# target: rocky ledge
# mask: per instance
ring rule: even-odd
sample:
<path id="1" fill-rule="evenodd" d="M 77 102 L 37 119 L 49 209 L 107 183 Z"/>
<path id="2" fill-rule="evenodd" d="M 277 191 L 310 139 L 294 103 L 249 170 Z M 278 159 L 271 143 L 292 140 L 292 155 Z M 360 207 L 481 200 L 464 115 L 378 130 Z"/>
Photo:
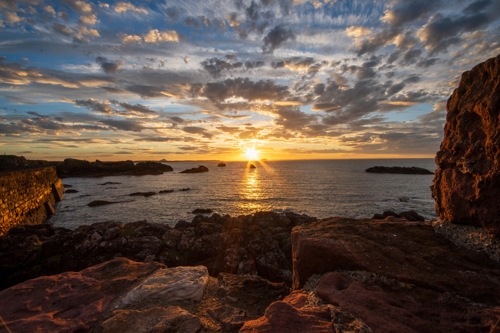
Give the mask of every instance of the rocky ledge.
<path id="1" fill-rule="evenodd" d="M 398 167 L 396 166 L 394 167 L 376 166 L 366 169 L 365 172 L 370 173 L 381 173 L 402 174 L 428 174 L 432 175 L 434 173 L 426 169 L 417 167 Z"/>
<path id="2" fill-rule="evenodd" d="M 95 224 L 72 231 L 45 227 L 18 229 L 2 240 L 2 274 L 9 256 L 12 265 L 31 261 L 35 255 L 51 256 L 36 265 L 55 270 L 62 269 L 72 271 L 26 281 L 1 291 L 0 313 L 12 332 L 48 331 L 55 332 L 290 332 L 471 332 L 498 332 L 497 323 L 500 316 L 500 263 L 481 250 L 459 246 L 435 231 L 431 223 L 396 220 L 359 220 L 337 217 L 318 221 L 294 214 L 259 213 L 254 215 L 235 218 L 217 216 L 208 217 L 197 216 L 192 223 L 179 223 L 174 229 L 144 222 L 122 225 L 118 223 Z M 272 271 L 279 272 L 280 243 L 288 244 L 292 224 L 290 253 L 293 270 L 291 295 L 285 283 L 271 282 L 262 277 Z M 201 247 L 215 255 L 215 261 L 193 256 Z M 143 262 L 135 262 L 122 257 L 111 258 L 120 254 Z M 100 263 L 81 270 L 79 266 Z M 221 248 L 211 249 L 216 244 L 222 244 Z M 216 272 L 217 262 L 222 269 Z M 272 232 L 280 227 L 282 232 Z"/>
<path id="3" fill-rule="evenodd" d="M 94 162 L 69 158 L 61 162 L 50 162 L 50 164 L 56 167 L 59 178 L 74 177 L 102 177 L 107 176 L 130 175 L 140 176 L 143 175 L 158 175 L 167 172 L 173 171 L 173 167 L 157 162 L 149 162 L 151 161 L 135 163 L 131 160 L 116 162 L 104 162 L 97 160 Z"/>

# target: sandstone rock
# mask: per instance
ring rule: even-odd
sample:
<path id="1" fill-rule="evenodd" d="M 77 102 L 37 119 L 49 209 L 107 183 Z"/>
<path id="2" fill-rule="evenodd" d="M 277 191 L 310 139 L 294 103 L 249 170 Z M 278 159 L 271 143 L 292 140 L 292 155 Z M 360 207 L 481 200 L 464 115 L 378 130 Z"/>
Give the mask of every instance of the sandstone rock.
<path id="1" fill-rule="evenodd" d="M 200 301 L 202 297 L 208 281 L 208 271 L 206 267 L 202 266 L 197 266 L 193 267 L 180 267 L 160 269 L 146 279 L 138 286 L 129 292 L 123 299 L 123 304 L 130 304 L 136 302 L 140 302 L 146 299 L 164 298 L 171 302 L 178 300 L 191 300 Z"/>
<path id="2" fill-rule="evenodd" d="M 447 104 L 447 120 L 444 130 L 444 138 L 439 151 L 436 156 L 437 169 L 435 175 L 432 190 L 432 195 L 436 202 L 436 211 L 440 219 L 454 223 L 483 227 L 496 236 L 500 236 L 500 206 L 498 202 L 500 183 L 500 126 L 498 120 L 500 113 L 500 55 L 476 66 L 470 71 L 463 73 L 459 87 L 454 91 Z"/>
<path id="3" fill-rule="evenodd" d="M 320 282 L 317 292 L 322 299 L 359 319 L 376 332 L 469 332 L 494 331 L 500 312 L 497 306 L 500 301 L 500 282 L 497 278 L 500 273 L 500 263 L 492 260 L 484 253 L 472 251 L 458 247 L 435 232 L 431 225 L 420 222 L 390 222 L 386 220 L 357 220 L 342 218 L 331 218 L 312 224 L 297 227 L 292 231 L 293 253 L 293 286 L 295 290 L 302 288 L 309 277 L 330 272 L 336 272 L 326 275 Z"/>
<path id="4" fill-rule="evenodd" d="M 334 333 L 336 332 L 332 323 L 331 312 L 328 307 L 304 307 L 304 301 L 295 297 L 272 303 L 266 310 L 264 316 L 255 320 L 247 321 L 241 329 L 240 333 L 254 332 L 265 333 L 328 333 Z"/>
<path id="5" fill-rule="evenodd" d="M 210 309 L 207 311 L 210 315 L 221 323 L 221 326 L 224 331 L 229 332 L 238 331 L 242 327 L 244 323 L 248 318 L 246 313 L 244 310 L 226 305 Z"/>
<path id="6" fill-rule="evenodd" d="M 68 272 L 52 276 L 45 276 L 24 282 L 0 292 L 0 313 L 6 324 L 12 332 L 86 332 L 97 322 L 103 312 L 107 311 L 112 303 L 120 293 L 132 287 L 135 282 L 149 275 L 153 272 L 165 266 L 157 263 L 136 263 L 124 258 L 118 258 L 111 261 L 94 266 L 79 272 Z"/>
<path id="7" fill-rule="evenodd" d="M 160 332 L 165 333 L 196 333 L 200 331 L 201 327 L 200 319 L 177 306 L 170 306 L 166 308 L 156 307 L 140 311 L 138 310 L 118 310 L 114 311 L 113 316 L 102 323 L 102 333 L 156 333 Z"/>

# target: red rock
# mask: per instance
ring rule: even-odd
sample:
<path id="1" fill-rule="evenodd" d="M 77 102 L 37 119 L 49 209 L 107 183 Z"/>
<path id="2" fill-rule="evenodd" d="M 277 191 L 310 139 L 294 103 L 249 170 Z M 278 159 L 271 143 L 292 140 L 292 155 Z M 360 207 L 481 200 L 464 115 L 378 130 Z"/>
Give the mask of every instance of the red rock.
<path id="1" fill-rule="evenodd" d="M 495 332 L 500 312 L 498 305 L 500 301 L 500 263 L 492 260 L 484 253 L 470 251 L 456 246 L 434 231 L 431 226 L 418 222 L 390 222 L 382 220 L 358 220 L 343 218 L 331 218 L 312 224 L 296 227 L 292 234 L 294 267 L 293 286 L 295 290 L 302 288 L 311 275 L 338 271 L 347 272 L 357 279 L 352 279 L 338 272 L 326 275 L 320 282 L 317 292 L 321 298 L 365 323 L 375 332 Z"/>
<path id="2" fill-rule="evenodd" d="M 97 321 L 102 313 L 108 310 L 111 304 L 123 290 L 130 289 L 136 281 L 142 279 L 163 266 L 157 263 L 137 263 L 124 258 L 119 258 L 88 268 L 79 272 L 68 272 L 52 276 L 45 276 L 30 280 L 14 286 L 0 292 L 0 313 L 6 324 L 12 332 L 80 332 L 88 331 Z"/>
<path id="3" fill-rule="evenodd" d="M 266 310 L 264 316 L 255 320 L 245 322 L 244 326 L 240 329 L 240 333 L 325 333 L 334 333 L 335 331 L 331 319 L 331 310 L 327 307 L 311 307 L 309 308 L 303 307 L 303 300 L 308 297 L 304 294 L 300 295 L 294 295 L 282 301 L 272 303 Z"/>
<path id="4" fill-rule="evenodd" d="M 103 333 L 192 333 L 196 333 L 200 331 L 201 327 L 201 323 L 199 318 L 193 315 L 177 306 L 170 306 L 166 308 L 157 307 L 144 310 L 118 310 L 113 312 L 114 316 L 102 323 Z"/>
<path id="5" fill-rule="evenodd" d="M 500 115 L 500 55 L 476 66 L 470 71 L 464 72 L 458 88 L 454 91 L 447 104 L 447 120 L 444 130 L 444 138 L 436 158 L 437 169 L 435 173 L 432 195 L 436 202 L 436 211 L 440 219 L 459 224 L 464 224 L 483 227 L 495 236 L 500 236 L 500 206 L 497 201 L 500 194 L 500 129 L 499 119 Z"/>

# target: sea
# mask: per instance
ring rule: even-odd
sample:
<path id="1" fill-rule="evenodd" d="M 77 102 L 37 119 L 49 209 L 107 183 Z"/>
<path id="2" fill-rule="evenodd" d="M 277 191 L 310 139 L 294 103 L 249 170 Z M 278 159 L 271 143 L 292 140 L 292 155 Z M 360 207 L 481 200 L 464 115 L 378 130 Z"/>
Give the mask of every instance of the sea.
<path id="1" fill-rule="evenodd" d="M 398 212 L 413 210 L 427 219 L 436 219 L 430 188 L 434 175 L 382 174 L 365 173 L 366 168 L 378 166 L 422 167 L 434 172 L 436 167 L 433 159 L 357 159 L 346 160 L 256 161 L 254 169 L 248 168 L 248 162 L 226 162 L 226 167 L 217 167 L 218 161 L 186 162 L 166 162 L 175 170 L 161 175 L 131 176 L 115 176 L 96 178 L 64 178 L 62 182 L 78 193 L 65 193 L 63 200 L 56 205 L 56 213 L 48 221 L 56 226 L 72 229 L 97 222 L 111 221 L 132 222 L 144 220 L 173 226 L 180 220 L 190 221 L 194 218 L 193 209 L 210 209 L 221 215 L 228 214 L 232 216 L 245 215 L 260 211 L 293 212 L 321 218 L 340 216 L 356 218 L 369 218 L 386 210 Z M 202 164 L 210 169 L 206 173 L 185 174 L 179 172 Z M 117 203 L 89 208 L 88 203 L 96 200 L 112 201 Z M 149 197 L 129 195 L 136 192 L 157 192 Z"/>

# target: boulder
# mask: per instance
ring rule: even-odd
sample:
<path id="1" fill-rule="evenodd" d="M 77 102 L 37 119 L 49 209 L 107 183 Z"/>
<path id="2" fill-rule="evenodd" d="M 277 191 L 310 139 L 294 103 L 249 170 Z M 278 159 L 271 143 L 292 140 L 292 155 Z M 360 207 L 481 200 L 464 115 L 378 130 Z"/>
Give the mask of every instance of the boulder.
<path id="1" fill-rule="evenodd" d="M 251 169 L 253 169 L 257 167 L 253 164 L 249 164 L 248 168 L 249 167 Z"/>
<path id="2" fill-rule="evenodd" d="M 140 302 L 149 299 L 167 299 L 171 302 L 179 300 L 189 300 L 200 301 L 205 290 L 208 280 L 208 271 L 206 267 L 202 266 L 196 266 L 192 267 L 178 267 L 161 269 L 152 274 L 125 296 L 123 300 L 123 304 L 128 304 Z"/>
<path id="3" fill-rule="evenodd" d="M 199 173 L 208 172 L 209 170 L 208 168 L 202 165 L 198 165 L 200 166 L 194 168 L 183 170 L 185 171 L 179 172 L 182 173 Z"/>
<path id="4" fill-rule="evenodd" d="M 192 214 L 209 214 L 213 212 L 213 211 L 214 210 L 210 209 L 197 208 L 192 211 Z"/>
<path id="5" fill-rule="evenodd" d="M 220 164 L 219 162 L 217 166 L 220 167 L 226 167 L 226 163 L 222 162 L 220 162 Z"/>
<path id="6" fill-rule="evenodd" d="M 492 259 L 484 252 L 473 251 L 457 246 L 434 231 L 431 225 L 421 222 L 377 220 L 358 220 L 343 218 L 329 218 L 316 223 L 295 227 L 292 233 L 293 253 L 293 289 L 298 290 L 304 287 L 309 278 L 328 273 L 322 278 L 316 291 L 324 301 L 349 313 L 368 325 L 373 332 L 482 332 L 495 331 L 495 326 L 500 314 L 500 282 L 497 278 L 500 273 L 500 263 Z"/>
<path id="7" fill-rule="evenodd" d="M 113 312 L 113 316 L 102 323 L 102 333 L 156 333 L 160 332 L 165 333 L 198 333 L 201 329 L 201 323 L 199 318 L 193 315 L 177 306 L 170 306 L 166 308 L 156 307 L 144 310 L 117 310 Z"/>
<path id="8" fill-rule="evenodd" d="M 264 316 L 254 320 L 247 321 L 239 331 L 241 333 L 248 333 L 252 332 L 265 333 L 335 333 L 336 331 L 332 322 L 331 312 L 328 307 L 305 307 L 305 301 L 307 297 L 304 293 L 300 295 L 292 295 L 286 298 L 282 301 L 278 301 L 271 304 L 266 310 Z"/>
<path id="9" fill-rule="evenodd" d="M 447 104 L 447 115 L 444 130 L 444 138 L 439 151 L 436 156 L 437 167 L 432 188 L 432 195 L 436 203 L 436 213 L 440 219 L 454 223 L 483 227 L 493 235 L 500 236 L 500 206 L 497 201 L 500 194 L 500 124 L 498 120 L 500 116 L 500 55 L 476 66 L 469 71 L 463 73 L 459 86 L 450 97 Z"/>
<path id="10" fill-rule="evenodd" d="M 158 263 L 137 263 L 124 258 L 116 258 L 116 259 L 88 268 L 79 272 L 68 272 L 52 276 L 44 276 L 18 284 L 0 292 L 0 312 L 7 327 L 13 332 L 87 332 L 100 319 L 102 314 L 110 309 L 111 305 L 123 291 L 131 288 L 137 281 L 142 279 L 164 266 Z"/>

